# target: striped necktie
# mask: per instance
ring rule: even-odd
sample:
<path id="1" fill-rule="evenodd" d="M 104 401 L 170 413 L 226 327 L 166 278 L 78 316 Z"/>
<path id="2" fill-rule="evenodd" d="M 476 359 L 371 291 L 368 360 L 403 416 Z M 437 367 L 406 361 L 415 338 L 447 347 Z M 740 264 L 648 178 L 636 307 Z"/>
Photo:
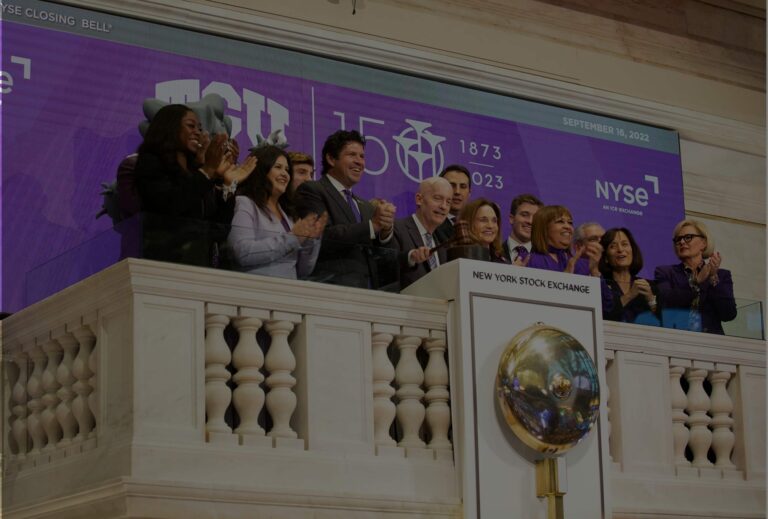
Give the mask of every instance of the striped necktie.
<path id="1" fill-rule="evenodd" d="M 431 270 L 437 269 L 438 265 L 438 259 L 434 253 L 429 256 L 428 262 Z M 425 231 L 424 236 L 425 243 L 431 250 L 434 246 L 434 241 L 431 233 Z"/>

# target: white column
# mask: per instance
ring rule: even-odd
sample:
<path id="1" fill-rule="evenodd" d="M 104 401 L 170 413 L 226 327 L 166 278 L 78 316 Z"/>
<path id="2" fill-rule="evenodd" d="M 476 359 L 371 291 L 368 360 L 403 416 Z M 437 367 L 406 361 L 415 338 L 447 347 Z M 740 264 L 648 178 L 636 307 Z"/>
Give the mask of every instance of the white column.
<path id="1" fill-rule="evenodd" d="M 681 386 L 681 378 L 686 369 L 683 365 L 670 365 L 670 395 L 672 414 L 672 424 L 673 442 L 674 464 L 680 466 L 690 466 L 690 463 L 685 456 L 685 449 L 688 444 L 690 434 L 688 429 L 685 425 L 688 419 L 688 415 L 685 411 L 688 403 L 688 398 Z M 670 359 L 671 364 L 675 361 Z"/>
<path id="2" fill-rule="evenodd" d="M 56 378 L 56 372 L 62 357 L 62 349 L 58 342 L 54 340 L 50 340 L 41 347 L 47 356 L 47 364 L 42 376 L 42 383 L 45 393 L 41 400 L 46 408 L 42 410 L 41 418 L 42 424 L 47 436 L 47 441 L 46 445 L 43 449 L 44 452 L 51 452 L 55 450 L 56 444 L 60 441 L 62 433 L 61 427 L 56 418 L 56 407 L 60 401 L 56 391 L 61 387 Z"/>
<path id="3" fill-rule="evenodd" d="M 282 320 L 276 320 L 267 322 L 265 328 L 271 337 L 271 344 L 265 359 L 266 370 L 270 373 L 265 382 L 270 390 L 266 397 L 266 406 L 272 419 L 273 426 L 268 435 L 277 438 L 297 438 L 297 433 L 290 427 L 290 420 L 296 408 L 297 400 L 293 389 L 296 384 L 296 379 L 291 375 L 296 366 L 295 358 L 287 339 L 294 326 L 293 322 Z"/>
<path id="4" fill-rule="evenodd" d="M 727 389 L 727 384 L 731 376 L 731 370 L 735 373 L 735 366 L 722 366 L 718 364 L 715 371 L 709 374 L 708 378 L 712 386 L 711 401 L 712 429 L 712 448 L 716 456 L 715 467 L 725 469 L 736 469 L 731 460 L 731 454 L 736 440 L 732 429 L 734 421 L 731 415 L 734 407 Z"/>
<path id="5" fill-rule="evenodd" d="M 393 335 L 386 333 L 372 333 L 373 391 L 374 437 L 375 446 L 393 446 L 397 443 L 390 435 L 390 428 L 396 414 L 396 408 L 392 400 L 395 390 L 391 384 L 395 375 L 395 371 L 388 354 L 388 348 L 393 340 Z"/>
<path id="6" fill-rule="evenodd" d="M 264 356 L 255 336 L 262 325 L 262 320 L 255 317 L 238 317 L 233 322 L 239 333 L 239 339 L 233 353 L 233 363 L 236 371 L 232 378 L 237 385 L 233 393 L 233 404 L 239 416 L 240 422 L 235 432 L 242 436 L 249 435 L 264 436 L 265 432 L 258 422 L 258 418 L 265 401 L 265 394 L 260 384 L 264 381 L 264 375 L 259 371 L 264 363 Z"/>
<path id="7" fill-rule="evenodd" d="M 12 390 L 11 396 L 13 405 L 11 410 L 15 418 L 12 424 L 12 434 L 17 446 L 17 460 L 24 460 L 28 451 L 27 420 L 27 383 L 28 377 L 27 366 L 28 360 L 25 353 L 20 351 L 13 355 L 13 360 L 18 370 L 18 376 Z"/>
<path id="8" fill-rule="evenodd" d="M 44 392 L 42 378 L 46 357 L 40 345 L 35 344 L 30 350 L 29 357 L 32 361 L 33 367 L 27 382 L 28 408 L 27 428 L 31 441 L 31 447 L 29 451 L 29 455 L 38 455 L 44 446 L 47 438 L 42 422 L 41 416 L 41 412 L 44 406 L 42 399 Z"/>
<path id="9" fill-rule="evenodd" d="M 231 353 L 222 333 L 229 322 L 229 316 L 214 314 L 208 314 L 205 320 L 206 327 L 205 348 L 205 398 L 207 419 L 206 428 L 208 435 L 207 441 L 211 441 L 210 433 L 231 433 L 231 429 L 225 421 L 225 413 L 230 403 L 232 395 L 227 383 L 231 376 L 226 367 L 231 361 Z"/>
<path id="10" fill-rule="evenodd" d="M 68 332 L 56 339 L 63 348 L 63 357 L 61 362 L 58 367 L 56 377 L 60 387 L 57 393 L 60 401 L 56 409 L 56 417 L 62 429 L 62 437 L 58 446 L 63 447 L 70 445 L 77 431 L 78 424 L 72 411 L 72 402 L 75 396 L 75 393 L 72 386 L 76 380 L 72 372 L 72 367 L 78 344 L 73 335 Z"/>
<path id="11" fill-rule="evenodd" d="M 449 378 L 448 368 L 445 359 L 446 343 L 443 332 L 439 337 L 428 339 L 425 343 L 425 348 L 429 356 L 428 362 L 424 374 L 424 380 L 426 389 L 425 400 L 427 404 L 426 415 L 426 420 L 431 433 L 429 448 L 436 450 L 448 450 L 452 448 L 448 435 L 451 419 L 451 411 L 449 405 L 450 394 L 448 390 Z"/>
<path id="12" fill-rule="evenodd" d="M 399 401 L 396 410 L 396 414 L 403 431 L 403 437 L 398 445 L 402 447 L 415 448 L 422 448 L 426 445 L 419 436 L 419 431 L 425 417 L 425 410 L 422 400 L 424 393 L 421 387 L 424 380 L 424 374 L 416 355 L 416 351 L 421 343 L 421 338 L 414 336 L 399 336 L 396 340 L 396 344 L 400 352 L 400 358 L 397 365 L 395 375 L 398 388 L 396 394 Z"/>
<path id="13" fill-rule="evenodd" d="M 712 419 L 706 414 L 710 408 L 710 400 L 703 387 L 703 381 L 707 374 L 707 370 L 698 368 L 695 366 L 687 372 L 687 379 L 689 383 L 687 410 L 689 414 L 688 423 L 690 427 L 690 445 L 694 458 L 692 462 L 693 467 L 702 468 L 711 467 L 712 463 L 707 458 L 707 454 L 712 442 L 712 433 L 708 427 Z"/>
<path id="14" fill-rule="evenodd" d="M 72 388 L 77 395 L 72 402 L 72 411 L 79 427 L 79 433 L 73 438 L 77 441 L 83 441 L 88 438 L 94 428 L 95 422 L 89 403 L 89 398 L 93 390 L 91 386 L 91 378 L 94 374 L 90 367 L 90 358 L 96 339 L 88 326 L 80 326 L 73 333 L 79 344 L 79 351 L 72 364 L 72 375 L 77 379 Z"/>

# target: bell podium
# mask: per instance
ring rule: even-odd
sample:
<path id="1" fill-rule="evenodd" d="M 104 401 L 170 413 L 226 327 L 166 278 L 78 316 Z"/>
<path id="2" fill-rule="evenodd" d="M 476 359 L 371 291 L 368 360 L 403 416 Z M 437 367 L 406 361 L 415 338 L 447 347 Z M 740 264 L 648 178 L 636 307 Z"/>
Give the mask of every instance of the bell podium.
<path id="1" fill-rule="evenodd" d="M 566 518 L 611 518 L 608 481 L 609 467 L 605 364 L 600 284 L 597 278 L 463 259 L 444 264 L 406 289 L 405 294 L 444 299 L 450 303 L 447 328 L 454 451 L 465 519 L 526 518 L 545 518 L 547 511 L 547 501 L 536 497 L 536 461 L 546 456 L 525 445 L 508 427 L 497 401 L 495 381 L 501 357 L 512 338 L 522 330 L 539 323 L 564 331 L 583 345 L 596 366 L 601 390 L 598 422 L 579 444 L 564 454 L 559 477 Z M 554 419 L 541 412 L 531 418 L 540 420 Z M 549 369 L 550 376 L 558 370 Z"/>

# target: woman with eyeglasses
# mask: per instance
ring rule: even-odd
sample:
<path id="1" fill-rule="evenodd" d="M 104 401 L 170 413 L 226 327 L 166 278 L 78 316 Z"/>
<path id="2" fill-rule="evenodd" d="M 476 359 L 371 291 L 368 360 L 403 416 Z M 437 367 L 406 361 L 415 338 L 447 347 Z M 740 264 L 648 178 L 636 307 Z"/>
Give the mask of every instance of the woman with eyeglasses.
<path id="1" fill-rule="evenodd" d="M 655 278 L 663 305 L 662 312 L 664 326 L 718 334 L 723 334 L 722 322 L 733 320 L 737 313 L 733 292 L 733 284 L 730 270 L 720 269 L 721 255 L 714 248 L 714 243 L 705 225 L 699 221 L 686 219 L 676 225 L 673 235 L 673 246 L 680 264 L 656 267 Z"/>
<path id="2" fill-rule="evenodd" d="M 659 313 L 658 294 L 656 283 L 637 276 L 643 266 L 643 260 L 641 251 L 631 232 L 626 227 L 608 229 L 599 241 L 604 249 L 598 266 L 612 294 L 613 306 L 609 312 L 604 313 L 604 319 L 608 320 L 659 326 L 660 322 L 657 317 Z"/>

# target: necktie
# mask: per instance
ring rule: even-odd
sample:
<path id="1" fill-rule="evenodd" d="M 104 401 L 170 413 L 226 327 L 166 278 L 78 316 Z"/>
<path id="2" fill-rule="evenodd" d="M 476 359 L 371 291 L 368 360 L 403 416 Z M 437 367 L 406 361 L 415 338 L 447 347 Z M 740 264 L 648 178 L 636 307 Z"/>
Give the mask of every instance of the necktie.
<path id="1" fill-rule="evenodd" d="M 527 250 L 525 246 L 519 245 L 514 248 L 514 250 L 517 254 L 517 258 L 514 258 L 524 261 L 529 254 L 529 251 Z"/>
<path id="2" fill-rule="evenodd" d="M 426 246 L 432 249 L 434 246 L 434 242 L 431 233 L 425 231 L 424 238 Z M 431 270 L 435 270 L 438 266 L 438 262 L 437 258 L 434 253 L 429 256 L 428 262 Z"/>
<path id="3" fill-rule="evenodd" d="M 357 205 L 352 195 L 352 191 L 348 189 L 344 189 L 343 191 L 345 195 L 347 202 L 351 209 L 355 218 L 358 223 L 362 221 L 361 214 Z"/>

